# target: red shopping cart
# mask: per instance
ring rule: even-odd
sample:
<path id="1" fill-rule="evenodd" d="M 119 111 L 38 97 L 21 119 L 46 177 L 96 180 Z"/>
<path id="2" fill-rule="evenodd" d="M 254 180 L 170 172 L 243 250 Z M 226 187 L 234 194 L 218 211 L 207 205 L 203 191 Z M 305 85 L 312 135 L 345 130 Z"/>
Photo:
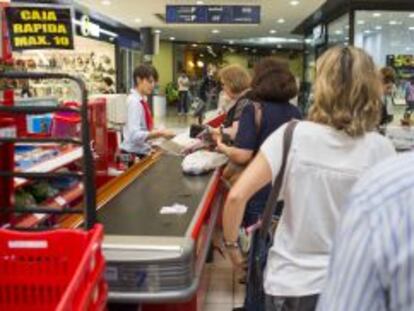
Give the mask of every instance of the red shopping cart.
<path id="1" fill-rule="evenodd" d="M 22 114 L 34 114 L 66 112 L 79 115 L 81 135 L 75 138 L 54 136 L 50 137 L 0 137 L 0 143 L 12 144 L 25 142 L 40 143 L 74 144 L 82 146 L 82 171 L 44 172 L 22 172 L 14 170 L 14 165 L 0 168 L 0 177 L 12 184 L 15 177 L 30 179 L 55 179 L 69 176 L 84 181 L 84 203 L 82 208 L 67 207 L 57 208 L 46 206 L 29 206 L 19 207 L 13 206 L 14 200 L 1 200 L 7 206 L 0 206 L 0 215 L 6 215 L 5 219 L 16 219 L 15 215 L 32 214 L 45 214 L 56 217 L 71 214 L 84 214 L 84 226 L 86 230 L 76 229 L 56 229 L 48 227 L 43 231 L 35 231 L 41 229 L 15 227 L 10 220 L 7 229 L 0 229 L 0 311 L 55 311 L 92 311 L 105 309 L 108 289 L 104 279 L 105 263 L 101 248 L 103 236 L 103 226 L 96 223 L 96 202 L 94 165 L 90 142 L 89 127 L 87 113 L 87 94 L 84 82 L 77 78 L 64 74 L 13 72 L 0 72 L 0 79 L 68 79 L 76 82 L 81 89 L 82 97 L 82 105 L 78 107 L 27 106 L 23 107 L 0 105 L 0 111 L 11 115 Z M 10 196 L 6 189 L 5 196 Z"/>

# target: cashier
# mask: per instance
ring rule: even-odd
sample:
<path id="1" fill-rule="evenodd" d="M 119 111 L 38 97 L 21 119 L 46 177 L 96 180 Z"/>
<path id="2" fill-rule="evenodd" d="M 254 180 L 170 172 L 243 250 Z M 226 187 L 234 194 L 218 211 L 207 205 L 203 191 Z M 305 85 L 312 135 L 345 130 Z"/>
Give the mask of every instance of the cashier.
<path id="1" fill-rule="evenodd" d="M 135 87 L 131 92 L 127 99 L 127 117 L 125 126 L 123 130 L 123 135 L 124 139 L 121 145 L 121 152 L 133 154 L 141 158 L 149 154 L 151 150 L 151 147 L 149 143 L 150 140 L 158 138 L 170 138 L 175 135 L 172 131 L 164 129 L 154 129 L 154 122 L 149 104 L 148 105 L 147 97 L 152 94 L 155 84 L 158 79 L 158 74 L 155 68 L 150 65 L 144 64 L 137 67 L 133 72 L 133 76 Z"/>

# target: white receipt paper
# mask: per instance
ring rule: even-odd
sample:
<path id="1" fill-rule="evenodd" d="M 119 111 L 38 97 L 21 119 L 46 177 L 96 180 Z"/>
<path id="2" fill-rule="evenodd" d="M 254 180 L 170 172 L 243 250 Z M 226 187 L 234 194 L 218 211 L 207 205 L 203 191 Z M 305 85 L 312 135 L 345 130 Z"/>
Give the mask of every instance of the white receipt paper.
<path id="1" fill-rule="evenodd" d="M 170 206 L 161 207 L 160 214 L 165 215 L 171 214 L 175 214 L 179 215 L 187 213 L 188 207 L 184 205 L 175 203 L 177 204 Z"/>

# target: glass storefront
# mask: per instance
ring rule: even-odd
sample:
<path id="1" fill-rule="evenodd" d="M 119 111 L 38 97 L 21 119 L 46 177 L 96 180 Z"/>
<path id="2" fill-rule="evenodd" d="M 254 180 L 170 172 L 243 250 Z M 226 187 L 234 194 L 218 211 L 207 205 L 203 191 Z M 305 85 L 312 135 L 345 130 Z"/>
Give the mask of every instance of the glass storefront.
<path id="1" fill-rule="evenodd" d="M 350 19 L 349 14 L 345 14 L 340 18 L 328 24 L 328 47 L 337 46 L 335 45 L 345 46 L 349 44 L 350 36 Z"/>
<path id="2" fill-rule="evenodd" d="M 355 39 L 354 44 L 368 52 L 373 58 L 378 67 L 390 66 L 394 68 L 397 74 L 397 79 L 395 103 L 402 106 L 405 105 L 405 92 L 407 81 L 414 78 L 414 14 L 410 12 L 380 11 L 356 11 L 355 16 Z"/>

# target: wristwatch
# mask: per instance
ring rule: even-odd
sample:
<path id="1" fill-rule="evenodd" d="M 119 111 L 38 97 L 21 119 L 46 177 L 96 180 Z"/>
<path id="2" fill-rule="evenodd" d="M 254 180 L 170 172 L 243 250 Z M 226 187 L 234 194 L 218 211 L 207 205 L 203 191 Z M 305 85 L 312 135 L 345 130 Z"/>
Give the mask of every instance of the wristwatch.
<path id="1" fill-rule="evenodd" d="M 237 241 L 233 241 L 233 242 L 223 240 L 223 243 L 226 249 L 239 249 L 239 247 L 240 247 L 238 242 Z"/>

